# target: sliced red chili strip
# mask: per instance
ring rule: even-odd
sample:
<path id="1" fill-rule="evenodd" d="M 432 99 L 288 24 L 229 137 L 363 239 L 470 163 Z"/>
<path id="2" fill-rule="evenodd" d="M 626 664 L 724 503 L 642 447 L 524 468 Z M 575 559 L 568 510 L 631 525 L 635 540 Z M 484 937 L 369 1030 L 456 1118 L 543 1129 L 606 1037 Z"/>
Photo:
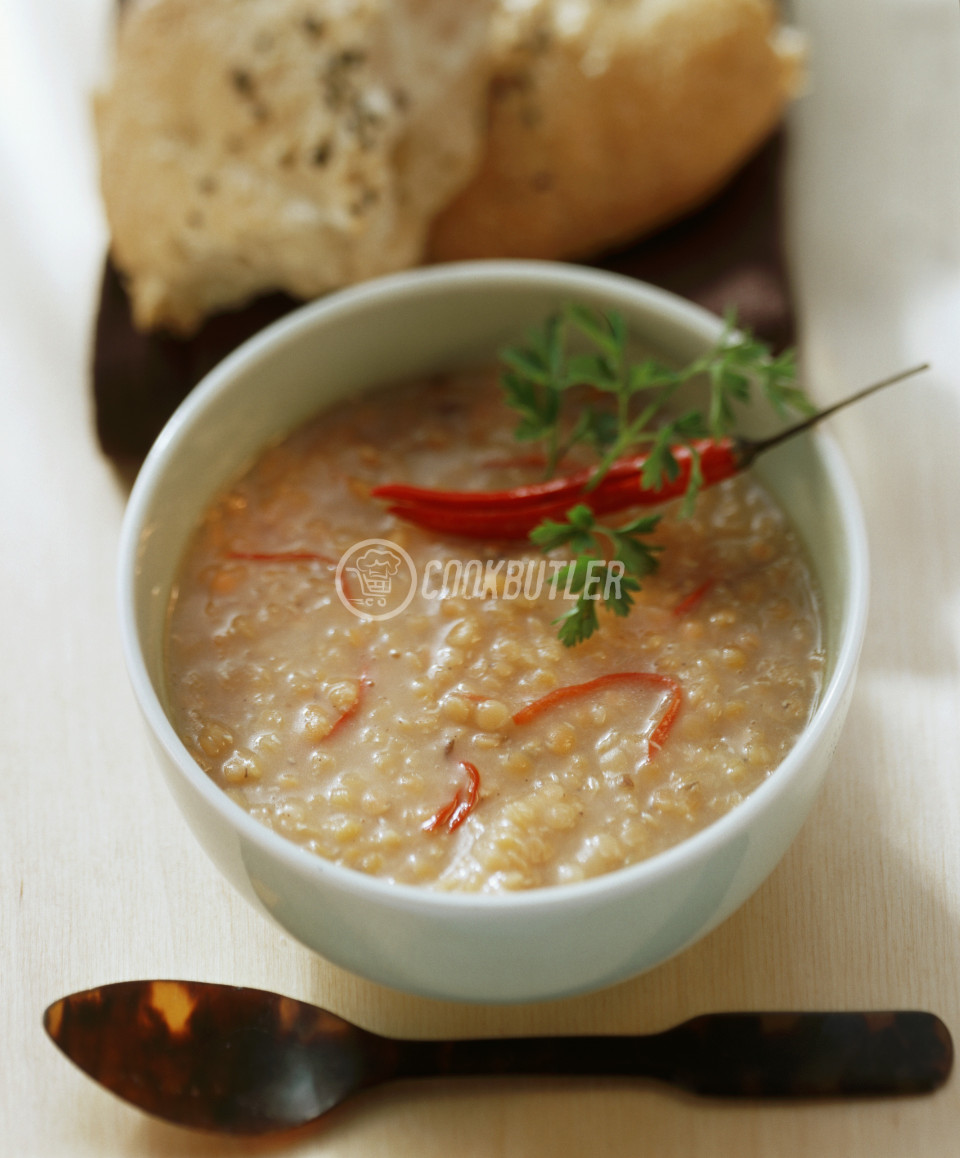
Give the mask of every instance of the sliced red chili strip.
<path id="1" fill-rule="evenodd" d="M 708 579 L 682 599 L 673 607 L 672 612 L 674 616 L 681 617 L 687 614 L 695 608 L 714 585 L 714 580 Z"/>
<path id="2" fill-rule="evenodd" d="M 622 672 L 607 674 L 581 684 L 561 687 L 532 702 L 513 715 L 514 724 L 523 725 L 544 712 L 564 702 L 605 689 L 618 683 L 633 682 L 661 688 L 669 692 L 670 697 L 648 743 L 651 750 L 662 748 L 676 719 L 682 703 L 682 691 L 680 683 L 672 677 L 660 673 L 642 672 Z"/>
<path id="3" fill-rule="evenodd" d="M 682 703 L 682 691 L 678 682 L 664 676 L 664 680 L 669 680 L 671 695 L 659 722 L 649 738 L 648 749 L 652 755 L 654 750 L 658 752 L 664 745 L 679 713 Z"/>
<path id="4" fill-rule="evenodd" d="M 422 826 L 423 831 L 433 831 L 440 827 L 446 825 L 450 818 L 461 802 L 460 790 L 458 790 L 452 801 L 445 805 L 426 822 Z"/>
<path id="5" fill-rule="evenodd" d="M 445 825 L 451 833 L 463 822 L 476 805 L 479 796 L 480 778 L 476 765 L 462 760 L 459 767 L 467 773 L 468 783 L 465 797 L 461 795 L 462 788 L 458 788 L 452 801 L 445 805 L 422 825 L 423 831 L 433 831 Z"/>

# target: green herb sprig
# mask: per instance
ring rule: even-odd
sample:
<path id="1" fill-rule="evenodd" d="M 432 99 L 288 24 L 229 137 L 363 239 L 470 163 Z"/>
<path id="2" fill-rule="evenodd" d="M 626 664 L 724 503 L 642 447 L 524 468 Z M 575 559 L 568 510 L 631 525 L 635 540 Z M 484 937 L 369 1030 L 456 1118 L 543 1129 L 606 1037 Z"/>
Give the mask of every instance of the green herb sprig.
<path id="1" fill-rule="evenodd" d="M 778 354 L 746 330 L 738 330 L 734 313 L 728 313 L 722 334 L 714 346 L 679 369 L 652 357 L 631 361 L 627 326 L 621 313 L 571 304 L 531 332 L 525 344 L 504 349 L 501 382 L 507 403 L 520 415 L 514 436 L 520 441 L 543 443 L 548 478 L 553 476 L 561 459 L 576 445 L 588 444 L 599 460 L 586 489 L 596 488 L 617 460 L 628 453 L 646 452 L 640 481 L 651 490 L 676 477 L 681 469 L 674 451 L 684 445 L 691 454 L 690 478 L 680 506 L 682 516 L 690 515 L 703 481 L 695 439 L 728 437 L 735 429 L 738 405 L 747 404 L 756 388 L 784 418 L 791 412 L 811 414 L 814 409 L 798 385 L 794 350 Z M 569 647 L 588 639 L 599 626 L 598 601 L 619 617 L 629 614 L 642 579 L 657 569 L 659 547 L 650 541 L 659 521 L 658 515 L 640 517 L 614 527 L 598 522 L 589 507 L 581 503 L 571 507 L 563 521 L 545 520 L 530 533 L 531 541 L 546 552 L 564 548 L 574 555 L 561 574 L 568 590 L 579 595 L 573 607 L 557 620 L 560 640 Z M 619 586 L 599 599 L 585 590 L 590 561 L 612 557 L 625 567 Z M 709 390 L 706 412 L 693 407 L 674 412 L 681 386 L 702 379 Z M 604 400 L 582 402 L 574 416 L 570 414 L 570 390 L 591 386 Z"/>
<path id="2" fill-rule="evenodd" d="M 607 526 L 598 521 L 589 507 L 579 503 L 568 512 L 565 521 L 545 520 L 531 532 L 530 539 L 545 552 L 562 547 L 573 552 L 574 558 L 558 572 L 557 582 L 578 596 L 575 605 L 556 621 L 559 625 L 559 638 L 567 647 L 585 641 L 598 628 L 597 601 L 587 590 L 590 576 L 589 562 L 608 558 L 602 549 L 604 539 L 612 546 L 612 559 L 623 564 L 623 573 L 602 600 L 615 615 L 625 617 L 634 604 L 633 593 L 640 590 L 640 579 L 656 570 L 658 563 L 656 554 L 663 548 L 647 540 L 659 521 L 659 515 L 643 516 L 616 527 Z"/>

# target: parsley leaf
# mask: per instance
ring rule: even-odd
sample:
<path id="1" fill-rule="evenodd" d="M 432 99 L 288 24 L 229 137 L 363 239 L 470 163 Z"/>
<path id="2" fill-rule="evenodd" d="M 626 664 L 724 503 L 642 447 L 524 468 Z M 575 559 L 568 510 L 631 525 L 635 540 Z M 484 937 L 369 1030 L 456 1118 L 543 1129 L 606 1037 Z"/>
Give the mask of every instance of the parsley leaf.
<path id="1" fill-rule="evenodd" d="M 557 572 L 555 583 L 577 597 L 572 607 L 554 622 L 559 625 L 559 639 L 568 647 L 588 639 L 599 628 L 598 603 L 616 615 L 626 617 L 634 603 L 633 594 L 641 589 L 640 579 L 656 570 L 661 547 L 649 540 L 659 521 L 660 515 L 643 516 L 614 528 L 598 521 L 589 507 L 579 503 L 568 511 L 564 522 L 545 520 L 531 532 L 530 539 L 544 551 L 567 548 L 575 557 Z"/>
<path id="2" fill-rule="evenodd" d="M 561 458 L 576 444 L 589 445 L 599 457 L 587 489 L 597 486 L 617 460 L 629 452 L 644 454 L 640 480 L 645 488 L 655 489 L 678 476 L 677 447 L 686 447 L 690 454 L 690 475 L 680 509 L 682 516 L 690 515 L 704 480 L 695 440 L 728 436 L 735 429 L 737 407 L 748 403 L 755 388 L 785 417 L 790 410 L 807 415 L 814 411 L 798 384 L 794 351 L 774 355 L 769 346 L 746 330 L 737 330 L 735 316 L 728 313 L 722 334 L 715 346 L 683 367 L 673 368 L 653 357 L 630 361 L 628 329 L 622 314 L 575 304 L 566 307 L 528 335 L 526 344 L 504 350 L 502 383 L 506 401 L 518 413 L 517 439 L 544 442 L 548 477 L 552 476 Z M 561 641 L 570 646 L 589 638 L 598 627 L 598 602 L 620 617 L 629 614 L 642 579 L 656 569 L 658 546 L 649 540 L 660 516 L 646 516 L 615 527 L 599 523 L 586 503 L 571 507 L 563 522 L 547 519 L 534 529 L 529 538 L 544 551 L 565 550 L 572 558 L 558 573 L 558 581 L 578 598 L 558 622 Z M 669 410 L 680 387 L 694 380 L 703 380 L 707 390 L 706 414 L 693 408 L 674 415 Z M 601 398 L 582 405 L 572 419 L 565 404 L 573 387 L 591 387 Z M 599 595 L 594 580 L 600 560 L 612 563 L 620 581 L 601 584 Z"/>

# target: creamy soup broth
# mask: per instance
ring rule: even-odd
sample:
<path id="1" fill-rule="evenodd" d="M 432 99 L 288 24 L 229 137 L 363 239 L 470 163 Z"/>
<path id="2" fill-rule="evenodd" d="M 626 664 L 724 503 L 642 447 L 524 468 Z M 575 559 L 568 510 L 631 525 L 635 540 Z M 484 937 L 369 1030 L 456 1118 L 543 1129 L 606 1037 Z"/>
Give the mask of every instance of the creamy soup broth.
<path id="1" fill-rule="evenodd" d="M 702 492 L 691 518 L 667 508 L 657 534 L 662 559 L 625 619 L 600 610 L 600 630 L 583 645 L 563 647 L 554 621 L 569 605 L 545 584 L 510 599 L 502 570 L 486 589 L 466 583 L 443 593 L 440 567 L 451 561 L 543 560 L 530 544 L 468 541 L 429 533 L 399 521 L 368 493 L 378 483 L 397 480 L 456 489 L 495 489 L 535 479 L 491 373 L 441 378 L 378 392 L 335 408 L 270 450 L 213 504 L 191 542 L 171 605 L 167 646 L 169 694 L 175 726 L 197 761 L 222 789 L 259 821 L 321 857 L 388 880 L 447 889 L 498 891 L 573 882 L 640 861 L 681 841 L 729 811 L 771 774 L 803 729 L 818 698 L 824 665 L 815 582 L 800 543 L 784 514 L 749 473 Z M 404 548 L 421 576 L 431 574 L 430 597 L 415 587 L 409 605 L 389 619 L 359 618 L 337 592 L 337 563 L 355 544 L 376 537 Z M 360 574 L 343 569 L 344 592 L 359 600 Z M 624 672 L 574 696 L 562 690 Z"/>

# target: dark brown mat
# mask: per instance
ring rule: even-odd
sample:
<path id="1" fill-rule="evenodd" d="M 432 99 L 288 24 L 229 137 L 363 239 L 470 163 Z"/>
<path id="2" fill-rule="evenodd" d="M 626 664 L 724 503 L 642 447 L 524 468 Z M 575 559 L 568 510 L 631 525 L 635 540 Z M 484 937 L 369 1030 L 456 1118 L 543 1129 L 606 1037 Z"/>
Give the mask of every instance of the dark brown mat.
<path id="1" fill-rule="evenodd" d="M 790 290 L 782 244 L 780 182 L 786 143 L 781 132 L 753 157 L 720 195 L 697 213 L 632 247 L 607 256 L 592 264 L 636 277 L 671 290 L 720 313 L 733 305 L 740 321 L 779 348 L 793 342 L 794 332 Z M 123 283 L 109 259 L 105 268 L 95 334 L 92 372 L 97 434 L 104 453 L 128 468 L 140 461 L 177 405 L 206 373 L 241 342 L 301 303 L 281 293 L 264 297 L 246 307 L 210 318 L 195 336 L 185 340 L 161 333 L 144 334 L 134 329 Z"/>

